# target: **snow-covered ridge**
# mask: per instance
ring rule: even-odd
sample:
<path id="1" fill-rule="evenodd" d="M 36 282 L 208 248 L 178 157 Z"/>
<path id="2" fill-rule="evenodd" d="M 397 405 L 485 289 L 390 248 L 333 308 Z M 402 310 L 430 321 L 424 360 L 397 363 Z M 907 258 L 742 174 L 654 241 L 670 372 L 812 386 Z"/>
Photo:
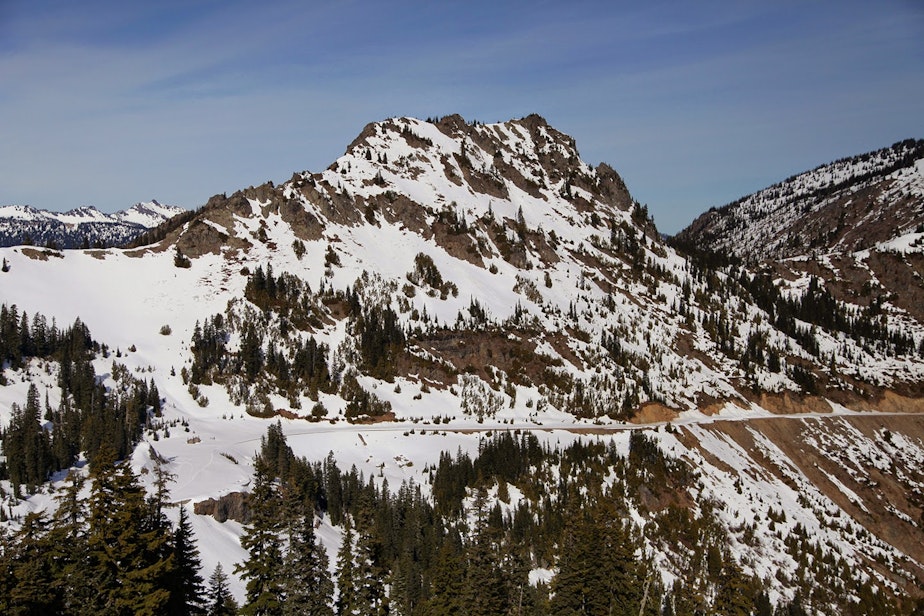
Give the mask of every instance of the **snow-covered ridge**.
<path id="1" fill-rule="evenodd" d="M 822 165 L 722 207 L 709 210 L 678 235 L 678 240 L 686 244 L 703 246 L 750 260 L 796 256 L 810 252 L 847 252 L 869 248 L 903 234 L 914 231 L 924 222 L 924 140 L 909 139 L 879 150 Z"/>
<path id="2" fill-rule="evenodd" d="M 181 207 L 161 204 L 155 201 L 137 203 L 130 208 L 110 214 L 104 213 L 92 206 L 84 206 L 64 212 L 56 212 L 20 205 L 0 206 L 0 246 L 8 246 L 26 243 L 41 245 L 52 245 L 62 248 L 74 248 L 97 245 L 112 246 L 126 243 L 147 229 L 152 228 L 185 210 Z"/>
<path id="3" fill-rule="evenodd" d="M 151 228 L 176 215 L 187 210 L 178 206 L 164 205 L 154 200 L 150 202 L 140 202 L 127 209 L 109 214 L 104 213 L 92 206 L 84 206 L 64 212 L 57 212 L 20 205 L 12 205 L 0 206 L 0 219 L 28 221 L 48 221 L 74 225 L 90 222 L 107 222 L 111 223 L 122 222 L 139 225 L 147 228 Z"/>

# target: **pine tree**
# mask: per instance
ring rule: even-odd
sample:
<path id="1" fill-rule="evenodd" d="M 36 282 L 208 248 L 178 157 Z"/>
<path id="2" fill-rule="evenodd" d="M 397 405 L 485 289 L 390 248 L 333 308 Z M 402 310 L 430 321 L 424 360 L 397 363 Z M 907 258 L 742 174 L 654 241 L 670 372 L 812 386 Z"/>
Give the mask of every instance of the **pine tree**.
<path id="1" fill-rule="evenodd" d="M 597 504 L 590 512 L 586 509 L 573 513 L 572 524 L 566 533 L 559 561 L 559 571 L 552 583 L 553 597 L 551 603 L 552 611 L 557 614 L 592 614 L 635 615 L 639 613 L 645 584 L 645 571 L 635 559 L 636 544 L 630 533 L 607 504 Z M 658 600 L 649 599 L 647 605 L 658 605 Z"/>
<path id="2" fill-rule="evenodd" d="M 343 522 L 343 534 L 340 548 L 337 556 L 336 573 L 338 593 L 336 603 L 336 616 L 342 616 L 358 614 L 358 602 L 357 591 L 355 583 L 353 547 L 353 536 L 352 527 L 349 516 L 345 516 Z"/>
<path id="3" fill-rule="evenodd" d="M 15 404 L 11 405 L 11 417 L 9 426 L 3 437 L 3 448 L 7 461 L 7 472 L 17 497 L 21 497 L 20 486 L 25 485 L 29 493 L 34 492 L 36 486 L 44 482 L 52 468 L 51 449 L 48 436 L 41 423 L 41 404 L 38 389 L 34 383 L 30 383 L 25 408 Z"/>
<path id="4" fill-rule="evenodd" d="M 23 525 L 14 537 L 15 549 L 13 553 L 11 566 L 14 583 L 9 591 L 6 614 L 51 614 L 60 612 L 62 608 L 62 597 L 53 590 L 53 566 L 47 532 L 47 522 L 42 514 L 28 513 L 24 520 Z"/>
<path id="5" fill-rule="evenodd" d="M 97 594 L 91 583 L 88 544 L 88 519 L 87 502 L 80 496 L 87 480 L 79 473 L 73 470 L 68 477 L 68 482 L 61 493 L 56 496 L 57 505 L 49 534 L 50 555 L 55 565 L 55 577 L 52 588 L 63 598 L 62 611 L 66 613 L 78 613 L 81 606 L 92 603 L 91 596 Z"/>
<path id="6" fill-rule="evenodd" d="M 236 570 L 246 582 L 246 603 L 241 609 L 241 613 L 255 615 L 282 615 L 282 602 L 281 571 L 283 560 L 281 540 L 279 536 L 280 524 L 278 513 L 280 502 L 280 498 L 273 485 L 273 479 L 268 470 L 267 461 L 259 454 L 255 461 L 254 488 L 250 498 L 252 517 L 241 538 L 241 546 L 250 554 L 246 561 L 236 566 Z"/>
<path id="7" fill-rule="evenodd" d="M 224 572 L 221 563 L 218 563 L 209 579 L 209 585 L 207 593 L 208 599 L 208 603 L 206 612 L 208 616 L 235 616 L 238 611 L 238 606 L 230 592 L 227 575 Z"/>
<path id="8" fill-rule="evenodd" d="M 425 613 L 435 616 L 451 616 L 464 612 L 464 598 L 466 571 L 462 545 L 457 536 L 451 536 L 444 539 L 437 553 L 432 574 L 431 595 L 426 603 Z"/>
<path id="9" fill-rule="evenodd" d="M 199 558 L 199 553 L 185 506 L 181 505 L 178 522 L 173 534 L 174 572 L 171 579 L 170 590 L 170 599 L 168 603 L 168 613 L 177 615 L 203 614 L 203 582 L 200 572 L 201 565 Z"/>
<path id="10" fill-rule="evenodd" d="M 170 534 L 154 516 L 143 491 L 127 463 L 116 468 L 114 449 L 105 443 L 92 463 L 94 481 L 90 501 L 90 524 L 88 542 L 92 581 L 98 594 L 91 609 L 103 612 L 114 609 L 119 613 L 146 614 L 154 615 L 163 613 L 169 598 L 168 581 L 173 571 L 173 555 L 169 553 Z"/>
<path id="11" fill-rule="evenodd" d="M 717 592 L 714 602 L 715 614 L 723 616 L 746 616 L 752 613 L 752 609 L 755 605 L 755 593 L 750 580 L 741 570 L 734 561 L 728 558 L 725 563 L 720 574 Z"/>
<path id="12" fill-rule="evenodd" d="M 326 551 L 317 541 L 314 530 L 314 516 L 312 511 L 306 514 L 296 515 L 289 525 L 289 546 L 284 560 L 285 570 L 282 584 L 285 593 L 284 614 L 294 616 L 298 615 L 311 616 L 333 616 L 333 603 L 334 585 L 328 569 L 328 559 Z"/>
<path id="13" fill-rule="evenodd" d="M 366 510 L 361 517 L 362 521 L 358 526 L 357 537 L 355 549 L 354 586 L 357 599 L 358 612 L 359 616 L 383 616 L 388 613 L 388 598 L 385 586 L 385 581 L 388 573 L 383 561 L 381 540 L 377 535 L 375 525 L 371 515 L 371 511 Z"/>
<path id="14" fill-rule="evenodd" d="M 493 530 L 484 530 L 477 533 L 472 543 L 467 550 L 468 563 L 467 561 L 464 594 L 465 603 L 471 616 L 487 616 L 506 613 L 510 606 L 504 575 L 499 566 L 499 559 L 495 548 L 496 534 Z"/>

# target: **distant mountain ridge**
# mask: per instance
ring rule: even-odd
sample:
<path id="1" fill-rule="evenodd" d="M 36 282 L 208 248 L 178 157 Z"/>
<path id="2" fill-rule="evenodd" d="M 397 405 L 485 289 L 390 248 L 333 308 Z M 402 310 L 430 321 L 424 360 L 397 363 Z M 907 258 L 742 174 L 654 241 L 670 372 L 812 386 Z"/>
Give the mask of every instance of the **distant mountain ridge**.
<path id="1" fill-rule="evenodd" d="M 700 216 L 674 238 L 677 244 L 707 249 L 750 262 L 793 257 L 813 253 L 817 254 L 855 252 L 918 230 L 924 223 L 924 140 L 908 139 L 878 150 L 838 160 L 799 174 L 719 208 L 713 208 Z"/>
<path id="2" fill-rule="evenodd" d="M 0 206 L 0 246 L 4 247 L 29 244 L 67 249 L 76 248 L 122 246 L 146 231 L 187 210 L 177 206 L 162 204 L 155 200 L 137 203 L 130 208 L 110 214 L 106 214 L 91 206 L 79 207 L 66 212 L 56 212 L 19 205 Z"/>

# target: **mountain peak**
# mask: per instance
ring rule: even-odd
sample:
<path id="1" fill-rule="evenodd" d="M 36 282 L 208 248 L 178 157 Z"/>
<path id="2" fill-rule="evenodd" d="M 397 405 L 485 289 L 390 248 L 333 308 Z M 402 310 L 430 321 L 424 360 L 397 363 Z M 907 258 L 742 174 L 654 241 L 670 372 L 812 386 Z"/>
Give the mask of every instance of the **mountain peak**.
<path id="1" fill-rule="evenodd" d="M 209 228 L 196 226 L 197 231 L 181 239 L 181 249 L 190 256 L 217 251 L 231 238 L 239 235 L 226 215 L 262 218 L 278 212 L 302 240 L 318 239 L 329 225 L 398 224 L 414 232 L 433 233 L 434 221 L 445 219 L 447 210 L 455 217 L 466 220 L 522 221 L 524 225 L 567 234 L 570 227 L 630 224 L 635 203 L 618 174 L 606 165 L 595 169 L 581 160 L 572 138 L 552 128 L 537 114 L 501 123 L 468 122 L 458 114 L 425 120 L 401 116 L 367 124 L 339 158 L 323 171 L 295 173 L 289 181 L 279 186 L 268 183 L 232 194 L 212 197 L 202 215 L 212 221 Z M 486 240 L 469 235 L 475 247 L 470 249 L 466 259 L 483 264 L 489 257 Z M 459 237 L 449 242 L 458 245 Z"/>

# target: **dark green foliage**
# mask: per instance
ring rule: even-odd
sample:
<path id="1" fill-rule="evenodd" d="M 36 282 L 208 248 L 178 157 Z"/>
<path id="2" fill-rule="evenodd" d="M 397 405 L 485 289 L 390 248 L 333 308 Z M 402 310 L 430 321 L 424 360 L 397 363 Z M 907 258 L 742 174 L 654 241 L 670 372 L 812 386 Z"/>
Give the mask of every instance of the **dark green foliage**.
<path id="1" fill-rule="evenodd" d="M 128 464 L 116 465 L 113 448 L 103 446 L 91 463 L 92 486 L 88 502 L 80 497 L 84 480 L 75 473 L 57 498 L 58 508 L 50 523 L 40 514 L 29 514 L 12 538 L 0 538 L 0 612 L 7 614 L 84 614 L 146 615 L 202 613 L 195 609 L 183 609 L 197 605 L 197 559 L 188 526 L 173 529 L 160 512 L 164 504 L 157 497 L 147 498 Z M 181 601 L 173 601 L 176 588 L 190 588 Z M 176 565 L 183 561 L 183 571 Z"/>
<path id="2" fill-rule="evenodd" d="M 10 478 L 18 494 L 20 486 L 25 485 L 30 490 L 45 480 L 49 473 L 70 467 L 82 450 L 91 459 L 103 443 L 114 446 L 118 458 L 124 458 L 139 439 L 151 413 L 158 414 L 160 410 L 159 394 L 153 384 L 135 378 L 123 367 L 113 363 L 112 376 L 118 385 L 109 391 L 97 380 L 92 361 L 101 348 L 92 338 L 88 329 L 79 319 L 69 328 L 62 331 L 37 313 L 31 321 L 14 306 L 0 308 L 0 361 L 8 362 L 12 369 L 23 369 L 26 361 L 35 358 L 59 362 L 58 384 L 62 391 L 62 399 L 58 409 L 46 408 L 43 414 L 38 388 L 31 386 L 24 408 L 14 407 L 10 424 L 3 438 L 3 448 L 9 464 L 0 470 L 0 478 Z M 51 425 L 43 424 L 43 415 Z"/>
<path id="3" fill-rule="evenodd" d="M 22 526 L 15 536 L 15 550 L 5 549 L 3 562 L 4 592 L 0 602 L 0 611 L 6 614 L 50 614 L 60 612 L 63 608 L 64 598 L 60 592 L 53 591 L 56 564 L 48 540 L 48 528 L 47 521 L 42 514 L 29 513 L 26 517 Z"/>
<path id="4" fill-rule="evenodd" d="M 15 494 L 20 494 L 20 485 L 26 485 L 29 493 L 33 492 L 36 486 L 44 482 L 48 474 L 54 467 L 48 435 L 41 424 L 39 394 L 34 383 L 30 384 L 25 409 L 16 404 L 12 404 L 10 424 L 3 436 L 3 450 L 7 458 L 7 475 L 13 485 Z"/>
<path id="5" fill-rule="evenodd" d="M 389 307 L 380 308 L 373 307 L 355 318 L 351 328 L 358 338 L 358 346 L 362 361 L 361 368 L 371 376 L 390 381 L 396 374 L 396 363 L 406 344 L 406 336 L 396 313 Z"/>
<path id="6" fill-rule="evenodd" d="M 407 274 L 407 279 L 412 283 L 432 289 L 431 295 L 439 294 L 442 299 L 446 299 L 450 294 L 454 296 L 458 296 L 458 288 L 453 282 L 444 280 L 438 268 L 430 256 L 422 252 L 415 255 L 414 265 L 414 269 Z"/>
<path id="7" fill-rule="evenodd" d="M 247 582 L 247 603 L 240 609 L 243 614 L 314 614 L 321 616 L 332 614 L 333 585 L 328 572 L 326 554 L 314 535 L 314 510 L 322 500 L 319 496 L 322 484 L 320 466 L 295 457 L 282 432 L 279 422 L 271 425 L 261 443 L 261 450 L 255 461 L 254 488 L 249 500 L 253 514 L 241 540 L 242 547 L 248 550 L 249 558 L 237 568 Z"/>
<path id="8" fill-rule="evenodd" d="M 320 544 L 315 536 L 313 511 L 305 512 L 302 507 L 288 507 L 288 549 L 284 558 L 284 571 L 282 579 L 282 585 L 285 596 L 283 611 L 286 615 L 311 616 L 333 616 L 332 602 L 333 604 L 334 584 L 329 572 L 327 552 Z"/>
<path id="9" fill-rule="evenodd" d="M 163 222 L 156 227 L 146 231 L 127 244 L 126 243 L 125 248 L 135 248 L 154 244 L 163 240 L 170 232 L 179 228 L 193 220 L 203 211 L 206 206 L 196 209 L 180 213 Z"/>
<path id="10" fill-rule="evenodd" d="M 92 461 L 93 483 L 89 505 L 89 524 L 88 545 L 93 581 L 99 591 L 93 603 L 97 610 L 104 611 L 111 605 L 120 613 L 133 614 L 162 614 L 170 598 L 170 583 L 174 570 L 175 559 L 170 548 L 171 535 L 169 526 L 156 516 L 154 510 L 145 499 L 145 494 L 127 464 L 114 466 L 114 450 L 105 446 Z"/>
<path id="11" fill-rule="evenodd" d="M 338 594 L 336 602 L 336 614 L 340 616 L 357 613 L 358 605 L 357 590 L 355 586 L 353 532 L 349 518 L 345 518 L 341 545 L 337 555 L 336 574 Z"/>
<path id="12" fill-rule="evenodd" d="M 203 328 L 197 321 L 192 337 L 190 347 L 193 357 L 193 361 L 190 371 L 190 379 L 193 384 L 210 384 L 215 373 L 223 371 L 227 364 L 227 351 L 226 346 L 229 336 L 224 326 L 224 318 L 220 313 L 207 320 Z"/>
<path id="13" fill-rule="evenodd" d="M 348 374 L 344 379 L 341 389 L 341 397 L 348 401 L 345 410 L 345 416 L 349 420 L 379 417 L 391 411 L 391 406 L 389 402 L 381 400 L 374 394 L 361 387 L 354 376 Z"/>
<path id="14" fill-rule="evenodd" d="M 206 612 L 207 616 L 235 616 L 238 611 L 237 603 L 231 594 L 228 585 L 227 575 L 224 572 L 221 563 L 218 563 L 209 579 L 209 586 L 207 592 L 207 608 Z"/>
<path id="15" fill-rule="evenodd" d="M 306 248 L 304 242 L 298 239 L 293 241 L 292 247 L 297 259 L 301 260 L 306 252 Z"/>
<path id="16" fill-rule="evenodd" d="M 282 521 L 279 514 L 282 499 L 275 487 L 268 463 L 259 455 L 255 461 L 254 487 L 249 501 L 252 513 L 251 521 L 246 527 L 241 539 L 241 545 L 249 554 L 249 558 L 235 568 L 246 582 L 246 603 L 241 609 L 241 614 L 264 615 L 281 615 L 284 597 L 282 583 L 283 548 L 280 534 Z"/>
<path id="17" fill-rule="evenodd" d="M 170 598 L 167 609 L 170 614 L 184 615 L 203 614 L 204 610 L 203 600 L 204 590 L 203 580 L 199 572 L 201 568 L 198 549 L 195 544 L 192 528 L 189 521 L 185 506 L 181 504 L 179 519 L 173 533 L 172 551 L 174 558 L 174 572 L 171 576 Z"/>
<path id="18" fill-rule="evenodd" d="M 565 533 L 558 573 L 552 584 L 553 597 L 550 604 L 553 612 L 561 615 L 582 614 L 608 614 L 634 616 L 639 613 L 646 580 L 652 573 L 644 563 L 637 560 L 636 553 L 640 547 L 638 541 L 610 507 L 603 502 L 592 508 L 572 512 L 571 522 Z"/>
<path id="19" fill-rule="evenodd" d="M 469 232 L 469 226 L 463 211 L 460 210 L 454 202 L 452 204 L 445 206 L 437 213 L 436 220 L 438 224 L 446 225 L 450 234 L 455 235 L 465 234 Z"/>
<path id="20" fill-rule="evenodd" d="M 611 441 L 578 440 L 563 448 L 542 447 L 534 436 L 504 432 L 482 441 L 477 456 L 443 453 L 438 464 L 429 468 L 433 505 L 414 484 L 403 484 L 395 494 L 353 469 L 341 471 L 331 455 L 321 465 L 293 455 L 277 422 L 269 429 L 260 451 L 260 492 L 276 506 L 275 536 L 289 538 L 275 574 L 283 597 L 296 597 L 300 605 L 315 605 L 317 613 L 442 615 L 457 614 L 646 614 L 765 614 L 774 612 L 758 581 L 743 572 L 742 567 L 724 547 L 729 539 L 714 510 L 718 503 L 703 501 L 694 517 L 682 497 L 696 477 L 686 462 L 665 455 L 656 442 L 642 430 L 630 433 L 628 457 Z M 316 593 L 310 588 L 324 588 L 323 571 L 315 568 L 324 555 L 308 556 L 316 544 L 310 522 L 316 510 L 327 511 L 331 521 L 344 529 L 336 567 L 339 600 L 333 606 L 326 591 Z M 674 586 L 664 590 L 643 546 L 649 541 L 674 546 L 686 559 Z M 851 593 L 860 599 L 860 613 L 897 614 L 888 596 L 872 591 L 869 583 L 851 580 Z M 519 490 L 520 502 L 507 511 L 488 495 L 506 484 Z M 550 585 L 527 583 L 528 571 L 537 567 L 558 570 Z M 630 516 L 630 507 L 647 518 L 645 543 Z M 799 599 L 786 608 L 801 613 Z M 294 579 L 319 581 L 293 586 Z"/>
<path id="21" fill-rule="evenodd" d="M 355 594 L 356 613 L 360 616 L 383 616 L 388 613 L 388 599 L 385 587 L 388 576 L 388 568 L 385 562 L 384 548 L 378 525 L 374 524 L 370 504 L 366 503 L 360 507 L 357 527 L 356 540 L 353 552 L 354 562 L 352 568 L 353 579 L 351 583 Z"/>
<path id="22" fill-rule="evenodd" d="M 801 321 L 831 331 L 843 332 L 858 342 L 879 341 L 883 343 L 883 348 L 891 354 L 900 355 L 914 352 L 914 341 L 909 336 L 890 330 L 885 321 L 879 318 L 883 299 L 881 295 L 873 299 L 865 311 L 859 312 L 852 310 L 845 304 L 837 301 L 823 281 L 813 275 L 804 293 L 800 296 L 790 298 L 783 295 L 769 273 L 749 274 L 735 269 L 730 271 L 730 278 L 737 282 L 745 295 L 768 313 L 774 326 L 793 338 L 810 354 L 818 356 L 818 344 L 813 327 L 806 328 L 797 322 Z"/>
<path id="23" fill-rule="evenodd" d="M 272 266 L 268 264 L 265 269 L 259 265 L 248 280 L 245 289 L 245 298 L 265 311 L 273 311 L 290 322 L 298 329 L 307 330 L 321 326 L 322 315 L 314 300 L 311 290 L 303 280 L 285 272 L 277 277 L 273 274 Z"/>
<path id="24" fill-rule="evenodd" d="M 272 415 L 274 410 L 266 407 L 266 401 L 254 396 L 254 391 L 273 391 L 287 398 L 293 408 L 301 408 L 300 397 L 305 395 L 316 401 L 319 392 L 331 393 L 336 391 L 337 383 L 328 366 L 329 347 L 310 336 L 301 335 L 321 327 L 328 314 L 322 300 L 349 301 L 346 294 L 313 294 L 305 281 L 289 274 L 276 275 L 268 264 L 265 269 L 261 265 L 249 276 L 244 296 L 261 310 L 255 313 L 250 306 L 244 308 L 246 315 L 243 319 L 229 306 L 226 315 L 218 314 L 195 328 L 190 344 L 194 361 L 188 372 L 188 379 L 193 385 L 223 383 L 235 402 L 248 404 L 248 413 Z M 238 350 L 228 344 L 234 333 L 240 340 Z"/>
<path id="25" fill-rule="evenodd" d="M 443 541 L 436 555 L 434 566 L 431 573 L 432 585 L 431 595 L 425 604 L 426 608 L 424 613 L 442 616 L 450 616 L 465 612 L 464 596 L 466 585 L 465 551 L 460 539 L 457 535 L 451 535 Z"/>

